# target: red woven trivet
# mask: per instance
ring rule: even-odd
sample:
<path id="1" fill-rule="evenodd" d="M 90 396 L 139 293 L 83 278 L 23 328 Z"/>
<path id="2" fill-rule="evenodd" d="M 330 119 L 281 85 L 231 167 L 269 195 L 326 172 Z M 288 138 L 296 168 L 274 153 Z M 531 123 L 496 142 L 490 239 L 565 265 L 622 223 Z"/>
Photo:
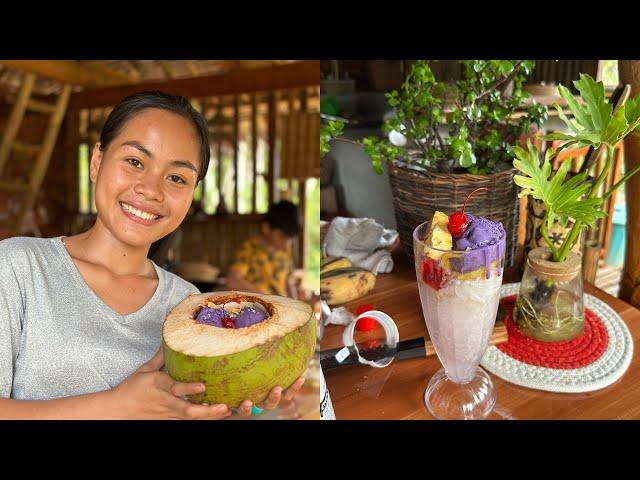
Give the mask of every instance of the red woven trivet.
<path id="1" fill-rule="evenodd" d="M 536 340 L 526 336 L 518 331 L 512 318 L 513 310 L 517 296 L 513 295 L 501 299 L 502 304 L 506 311 L 504 321 L 508 334 L 508 341 L 496 346 L 500 351 L 521 362 L 537 366 L 558 369 L 575 369 L 587 366 L 599 358 L 604 352 L 607 346 L 608 338 L 606 327 L 600 318 L 591 310 L 585 308 L 585 324 L 583 332 L 572 340 L 561 342 L 547 342 Z"/>

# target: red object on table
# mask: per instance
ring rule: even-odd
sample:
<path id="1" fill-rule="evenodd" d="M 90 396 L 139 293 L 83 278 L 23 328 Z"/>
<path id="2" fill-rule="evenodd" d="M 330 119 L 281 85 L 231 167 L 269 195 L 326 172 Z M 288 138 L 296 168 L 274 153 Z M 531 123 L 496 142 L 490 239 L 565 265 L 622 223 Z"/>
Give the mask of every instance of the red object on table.
<path id="1" fill-rule="evenodd" d="M 364 332 L 372 330 L 376 328 L 377 323 L 375 319 L 370 317 L 364 317 L 359 319 L 356 325 L 356 330 Z M 356 307 L 356 316 L 359 316 L 365 312 L 375 310 L 374 306 L 370 304 L 364 304 Z"/>

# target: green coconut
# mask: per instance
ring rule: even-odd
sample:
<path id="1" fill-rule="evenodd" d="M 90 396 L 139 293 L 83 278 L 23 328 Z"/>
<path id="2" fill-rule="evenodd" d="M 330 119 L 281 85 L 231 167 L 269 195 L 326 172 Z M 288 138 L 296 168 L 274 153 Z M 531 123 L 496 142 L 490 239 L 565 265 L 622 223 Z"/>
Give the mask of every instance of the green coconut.
<path id="1" fill-rule="evenodd" d="M 163 324 L 163 345 L 166 370 L 171 377 L 180 382 L 203 382 L 207 389 L 202 393 L 190 396 L 190 400 L 198 403 L 221 404 L 237 407 L 243 400 L 251 400 L 255 404 L 263 401 L 274 386 L 288 387 L 304 373 L 315 351 L 316 339 L 316 322 L 311 307 L 304 302 L 278 296 L 239 292 L 216 292 L 189 296 L 171 311 Z M 266 311 L 269 316 L 263 321 L 245 328 L 229 329 L 200 323 L 195 319 L 199 311 L 208 302 L 220 305 L 234 302 L 244 305 L 252 304 Z"/>

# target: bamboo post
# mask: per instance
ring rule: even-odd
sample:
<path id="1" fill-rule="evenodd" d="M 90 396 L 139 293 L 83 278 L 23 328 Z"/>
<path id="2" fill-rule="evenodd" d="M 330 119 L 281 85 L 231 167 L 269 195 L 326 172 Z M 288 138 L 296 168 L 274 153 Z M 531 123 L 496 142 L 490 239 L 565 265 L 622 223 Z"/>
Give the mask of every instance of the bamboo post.
<path id="1" fill-rule="evenodd" d="M 220 215 L 228 213 L 223 192 L 223 150 L 222 146 L 223 138 L 222 132 L 224 120 L 224 112 L 223 98 L 219 96 L 217 106 L 218 106 L 216 128 L 216 138 L 217 142 L 216 147 L 217 164 L 218 170 L 217 180 L 218 185 L 217 185 L 219 196 L 219 201 L 216 210 L 216 214 Z"/>
<path id="2" fill-rule="evenodd" d="M 238 95 L 234 95 L 233 100 L 233 163 L 234 175 L 233 173 L 234 185 L 233 195 L 234 201 L 234 213 L 240 213 L 239 208 L 239 201 L 238 184 L 240 180 L 240 177 L 238 169 L 239 155 L 239 100 Z"/>
<path id="3" fill-rule="evenodd" d="M 635 306 L 640 308 L 640 175 L 633 175 L 625 185 L 627 216 L 626 234 L 627 244 L 620 288 L 619 297 Z M 631 84 L 631 99 L 640 93 L 640 60 L 618 60 L 620 82 Z M 625 171 L 629 172 L 635 167 L 640 165 L 640 137 L 630 134 L 624 140 L 625 164 Z"/>
<path id="4" fill-rule="evenodd" d="M 258 177 L 257 172 L 257 150 L 258 146 L 257 129 L 257 102 L 256 95 L 255 93 L 251 95 L 251 147 L 252 169 L 252 207 L 251 212 L 255 214 L 257 210 L 257 203 L 256 199 L 257 191 L 257 181 Z"/>
<path id="5" fill-rule="evenodd" d="M 268 171 L 267 176 L 269 205 L 278 201 L 278 194 L 276 186 L 277 176 L 275 171 L 276 165 L 275 147 L 276 141 L 276 114 L 277 104 L 275 96 L 275 92 L 270 92 L 268 99 L 269 108 L 268 115 Z"/>
<path id="6" fill-rule="evenodd" d="M 597 240 L 590 240 L 585 242 L 582 253 L 582 273 L 584 282 L 595 284 L 595 281 L 598 268 L 600 253 L 602 246 Z"/>
<path id="7" fill-rule="evenodd" d="M 64 230 L 65 234 L 70 234 L 71 230 L 72 220 L 80 210 L 79 205 L 79 171 L 78 167 L 79 161 L 80 131 L 79 133 L 80 113 L 78 110 L 72 110 L 67 112 L 65 121 L 66 139 L 66 163 L 65 167 L 66 173 L 65 208 L 65 223 Z M 88 154 L 91 155 L 91 149 Z"/>
<path id="8" fill-rule="evenodd" d="M 615 191 L 606 202 L 605 205 L 607 213 L 607 217 L 605 219 L 601 219 L 601 224 L 604 225 L 600 241 L 603 243 L 603 247 L 600 253 L 600 258 L 606 260 L 608 255 L 613 227 L 613 218 L 618 191 Z M 614 157 L 612 165 L 612 171 L 609 176 L 607 189 L 618 182 L 622 176 L 622 167 L 624 160 L 624 152 L 623 143 L 620 141 L 614 150 Z"/>
<path id="9" fill-rule="evenodd" d="M 199 186 L 200 190 L 200 199 L 196 205 L 196 212 L 204 211 L 205 204 L 206 190 L 206 181 L 204 177 L 201 181 Z M 201 112 L 203 117 L 206 121 L 206 116 L 207 110 L 209 106 L 209 98 L 204 98 L 206 99 L 202 99 L 201 106 Z M 211 161 L 211 145 L 209 150 L 210 156 L 210 163 Z M 209 125 L 207 124 L 207 125 L 209 129 Z"/>

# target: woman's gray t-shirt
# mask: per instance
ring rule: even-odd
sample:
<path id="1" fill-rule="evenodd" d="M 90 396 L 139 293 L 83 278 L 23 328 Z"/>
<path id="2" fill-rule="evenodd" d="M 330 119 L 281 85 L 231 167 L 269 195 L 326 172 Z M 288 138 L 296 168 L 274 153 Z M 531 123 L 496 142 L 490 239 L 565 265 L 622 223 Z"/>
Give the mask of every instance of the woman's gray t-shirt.
<path id="1" fill-rule="evenodd" d="M 120 315 L 103 302 L 87 285 L 59 237 L 43 239 L 39 238 L 15 237 L 0 241 L 0 397 L 19 399 L 44 400 L 106 390 L 115 387 L 155 354 L 160 346 L 163 321 L 171 309 L 191 293 L 198 293 L 197 287 L 154 264 L 159 280 L 155 293 L 143 307 L 131 314 Z"/>

